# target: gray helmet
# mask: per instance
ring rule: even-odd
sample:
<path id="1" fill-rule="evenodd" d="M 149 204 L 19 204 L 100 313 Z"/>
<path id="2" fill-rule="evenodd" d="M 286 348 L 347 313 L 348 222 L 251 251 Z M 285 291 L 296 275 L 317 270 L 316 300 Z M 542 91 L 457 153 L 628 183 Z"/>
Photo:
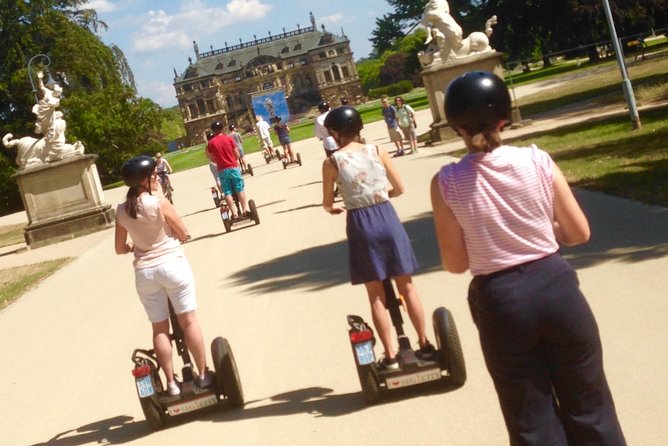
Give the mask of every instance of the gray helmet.
<path id="1" fill-rule="evenodd" d="M 452 81 L 446 90 L 445 99 L 445 114 L 448 122 L 453 129 L 464 128 L 468 133 L 475 134 L 495 128 L 502 121 L 510 121 L 511 115 L 511 102 L 509 93 L 504 81 L 494 74 L 486 71 L 471 71 L 459 76 Z"/>
<path id="2" fill-rule="evenodd" d="M 328 102 L 323 100 L 318 105 L 318 110 L 322 113 L 326 112 L 326 111 L 330 110 L 330 106 L 329 106 Z"/>
<path id="3" fill-rule="evenodd" d="M 223 124 L 219 121 L 214 121 L 211 125 L 211 130 L 214 132 L 218 132 L 222 130 L 223 128 Z"/>
<path id="4" fill-rule="evenodd" d="M 341 106 L 330 111 L 325 118 L 324 125 L 328 130 L 333 130 L 345 135 L 356 135 L 362 130 L 363 124 L 361 116 L 357 110 L 350 106 Z"/>
<path id="5" fill-rule="evenodd" d="M 132 158 L 124 163 L 121 169 L 121 176 L 126 186 L 133 187 L 137 186 L 146 178 L 150 178 L 156 168 L 157 164 L 155 160 L 151 157 L 142 155 Z"/>

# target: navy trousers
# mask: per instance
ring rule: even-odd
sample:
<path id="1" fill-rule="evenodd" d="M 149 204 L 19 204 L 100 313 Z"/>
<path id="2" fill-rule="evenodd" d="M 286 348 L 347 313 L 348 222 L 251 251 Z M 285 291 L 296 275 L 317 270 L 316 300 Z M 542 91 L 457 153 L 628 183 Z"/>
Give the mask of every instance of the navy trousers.
<path id="1" fill-rule="evenodd" d="M 590 308 L 580 290 L 576 273 L 558 253 L 541 259 L 488 275 L 474 277 L 469 289 L 469 304 L 473 319 L 477 326 L 486 364 L 495 386 L 510 439 L 510 445 L 601 445 L 614 446 L 626 444 L 603 369 L 602 350 L 597 324 Z"/>

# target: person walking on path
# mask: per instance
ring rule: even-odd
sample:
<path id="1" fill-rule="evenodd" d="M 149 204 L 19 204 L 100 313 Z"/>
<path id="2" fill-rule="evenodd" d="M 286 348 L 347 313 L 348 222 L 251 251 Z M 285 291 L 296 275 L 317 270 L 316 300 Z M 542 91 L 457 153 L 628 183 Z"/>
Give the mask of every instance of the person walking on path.
<path id="1" fill-rule="evenodd" d="M 403 138 L 409 141 L 411 150 L 411 154 L 417 153 L 417 137 L 416 130 L 417 124 L 415 118 L 415 112 L 413 108 L 404 101 L 403 97 L 397 96 L 395 99 L 395 103 L 397 119 L 400 128 L 403 134 Z"/>
<path id="2" fill-rule="evenodd" d="M 426 337 L 424 311 L 411 275 L 417 268 L 417 262 L 406 232 L 388 198 L 403 194 L 403 184 L 387 152 L 373 145 L 360 143 L 360 132 L 363 127 L 361 116 L 353 107 L 343 106 L 330 111 L 324 124 L 340 148 L 324 161 L 322 172 L 323 178 L 323 206 L 326 211 L 335 215 L 344 212 L 344 208 L 334 205 L 333 187 L 336 182 L 341 192 L 347 213 L 346 233 L 348 238 L 350 275 L 352 284 L 365 284 L 372 313 L 372 318 L 385 352 L 385 356 L 379 365 L 389 370 L 397 370 L 399 366 L 392 344 L 391 325 L 386 306 L 386 298 L 383 282 L 386 278 L 394 278 L 400 295 L 404 296 L 410 318 L 418 335 L 420 350 L 418 354 L 427 359 L 433 355 L 434 349 Z M 386 186 L 388 180 L 392 187 L 388 193 Z"/>
<path id="3" fill-rule="evenodd" d="M 381 99 L 383 117 L 388 129 L 390 141 L 394 143 L 396 147 L 395 157 L 403 156 L 404 153 L 402 137 L 397 120 L 397 116 L 395 107 L 389 104 L 387 96 L 383 96 Z"/>
<path id="4" fill-rule="evenodd" d="M 211 126 L 213 137 L 208 141 L 206 149 L 211 159 L 216 165 L 218 169 L 218 173 L 223 191 L 224 197 L 232 214 L 232 220 L 239 218 L 235 212 L 236 208 L 233 195 L 236 193 L 240 203 L 242 212 L 248 214 L 247 200 L 244 188 L 244 183 L 238 161 L 239 157 L 239 152 L 233 139 L 228 135 L 223 132 L 223 124 L 216 120 Z"/>
<path id="5" fill-rule="evenodd" d="M 129 187 L 125 202 L 118 206 L 116 214 L 115 237 L 115 252 L 120 255 L 130 253 L 134 254 L 135 281 L 137 292 L 153 328 L 153 343 L 158 361 L 166 377 L 168 394 L 174 396 L 181 392 L 175 379 L 172 358 L 168 300 L 173 306 L 177 320 L 183 331 L 188 349 L 192 354 L 199 374 L 199 386 L 203 388 L 213 385 L 213 375 L 207 370 L 206 355 L 201 328 L 195 311 L 197 306 L 193 274 L 181 247 L 188 237 L 187 229 L 168 200 L 152 196 L 158 187 L 157 163 L 152 157 L 140 156 L 131 159 L 122 166 L 121 173 L 124 183 Z M 128 234 L 132 243 L 128 243 Z"/>
<path id="6" fill-rule="evenodd" d="M 533 145 L 521 148 L 503 145 L 499 132 L 510 120 L 510 97 L 504 82 L 492 73 L 477 70 L 454 79 L 446 91 L 446 118 L 464 141 L 469 152 L 460 161 L 444 166 L 431 181 L 431 196 L 437 239 L 443 266 L 448 271 L 461 274 L 469 269 L 474 276 L 469 288 L 468 303 L 476 326 L 487 368 L 493 380 L 512 445 L 626 445 L 603 368 L 602 349 L 596 320 L 580 289 L 576 271 L 559 255 L 559 244 L 571 246 L 587 242 L 590 236 L 589 224 L 561 171 L 547 153 Z"/>
<path id="7" fill-rule="evenodd" d="M 330 110 L 329 104 L 325 101 L 321 101 L 318 105 L 318 109 L 320 114 L 316 119 L 314 125 L 315 135 L 322 143 L 327 158 L 338 148 L 334 139 L 329 133 L 324 125 L 324 122 Z"/>

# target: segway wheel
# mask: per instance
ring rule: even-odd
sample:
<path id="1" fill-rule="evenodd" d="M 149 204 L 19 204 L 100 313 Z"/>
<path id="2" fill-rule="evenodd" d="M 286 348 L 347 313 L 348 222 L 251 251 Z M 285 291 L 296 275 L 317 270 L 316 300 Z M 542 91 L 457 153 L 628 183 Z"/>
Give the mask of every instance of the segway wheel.
<path id="1" fill-rule="evenodd" d="M 224 229 L 225 227 L 225 232 L 229 233 L 232 229 L 232 223 L 230 219 L 229 218 L 227 219 L 223 219 Z"/>
<path id="2" fill-rule="evenodd" d="M 272 157 L 266 154 L 263 154 L 266 164 L 269 164 L 271 160 Z"/>
<path id="3" fill-rule="evenodd" d="M 252 164 L 247 163 L 247 169 L 248 173 L 252 176 L 254 176 L 253 169 L 251 165 Z"/>
<path id="4" fill-rule="evenodd" d="M 279 150 L 277 148 L 275 151 L 275 156 L 280 159 L 281 158 L 281 154 Z"/>
<path id="5" fill-rule="evenodd" d="M 250 199 L 248 202 L 250 212 L 250 216 L 253 221 L 257 224 L 255 225 L 260 224 L 260 220 L 254 200 Z"/>
<path id="6" fill-rule="evenodd" d="M 296 154 L 296 159 L 299 166 L 302 166 L 302 162 L 301 157 L 299 153 Z"/>
<path id="7" fill-rule="evenodd" d="M 217 381 L 217 386 L 220 393 L 226 396 L 232 407 L 239 407 L 243 406 L 244 402 L 243 392 L 235 360 L 230 346 L 228 341 L 221 337 L 217 337 L 212 341 L 211 350 Z"/>
<path id="8" fill-rule="evenodd" d="M 164 427 L 166 422 L 165 417 L 154 400 L 150 398 L 141 398 L 140 403 L 146 420 L 151 428 L 155 430 L 159 430 Z"/>
<path id="9" fill-rule="evenodd" d="M 466 381 L 467 377 L 463 354 L 457 329 L 454 320 L 450 311 L 443 307 L 438 307 L 433 314 L 433 322 L 439 357 L 441 367 L 447 371 L 448 375 L 445 379 L 447 384 L 457 387 L 463 386 Z"/>
<path id="10" fill-rule="evenodd" d="M 379 398 L 379 387 L 372 370 L 371 365 L 357 367 L 358 376 L 360 381 L 362 392 L 362 396 L 365 403 L 370 405 L 376 403 Z"/>
<path id="11" fill-rule="evenodd" d="M 216 208 L 220 207 L 221 200 L 220 199 L 220 198 L 214 198 L 214 203 Z"/>

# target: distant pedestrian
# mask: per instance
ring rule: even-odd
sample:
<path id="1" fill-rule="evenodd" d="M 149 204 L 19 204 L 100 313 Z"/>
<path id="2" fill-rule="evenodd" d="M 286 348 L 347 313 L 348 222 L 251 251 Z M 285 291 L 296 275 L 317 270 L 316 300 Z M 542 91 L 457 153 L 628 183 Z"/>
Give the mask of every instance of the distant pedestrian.
<path id="1" fill-rule="evenodd" d="M 571 246 L 586 242 L 590 236 L 589 224 L 561 171 L 548 154 L 533 145 L 521 148 L 502 144 L 500 131 L 510 120 L 510 97 L 503 80 L 488 71 L 468 72 L 453 80 L 447 90 L 445 104 L 447 121 L 465 142 L 469 153 L 457 162 L 444 166 L 431 182 L 433 215 L 442 263 L 447 271 L 461 274 L 469 269 L 474 276 L 469 288 L 469 307 L 478 331 L 485 362 L 494 383 L 512 445 L 594 445 L 621 446 L 626 444 L 603 368 L 602 348 L 596 320 L 580 289 L 576 271 L 559 255 L 559 244 Z"/>
<path id="2" fill-rule="evenodd" d="M 397 96 L 395 99 L 395 103 L 397 119 L 400 128 L 403 134 L 404 139 L 408 140 L 411 148 L 411 153 L 417 153 L 417 137 L 416 130 L 417 124 L 415 118 L 415 112 L 411 106 L 407 104 L 401 96 Z"/>
<path id="3" fill-rule="evenodd" d="M 403 156 L 404 152 L 402 138 L 402 134 L 400 133 L 397 118 L 396 110 L 393 105 L 389 104 L 387 96 L 381 97 L 382 112 L 388 131 L 390 141 L 394 143 L 396 147 L 396 151 L 393 157 Z"/>

